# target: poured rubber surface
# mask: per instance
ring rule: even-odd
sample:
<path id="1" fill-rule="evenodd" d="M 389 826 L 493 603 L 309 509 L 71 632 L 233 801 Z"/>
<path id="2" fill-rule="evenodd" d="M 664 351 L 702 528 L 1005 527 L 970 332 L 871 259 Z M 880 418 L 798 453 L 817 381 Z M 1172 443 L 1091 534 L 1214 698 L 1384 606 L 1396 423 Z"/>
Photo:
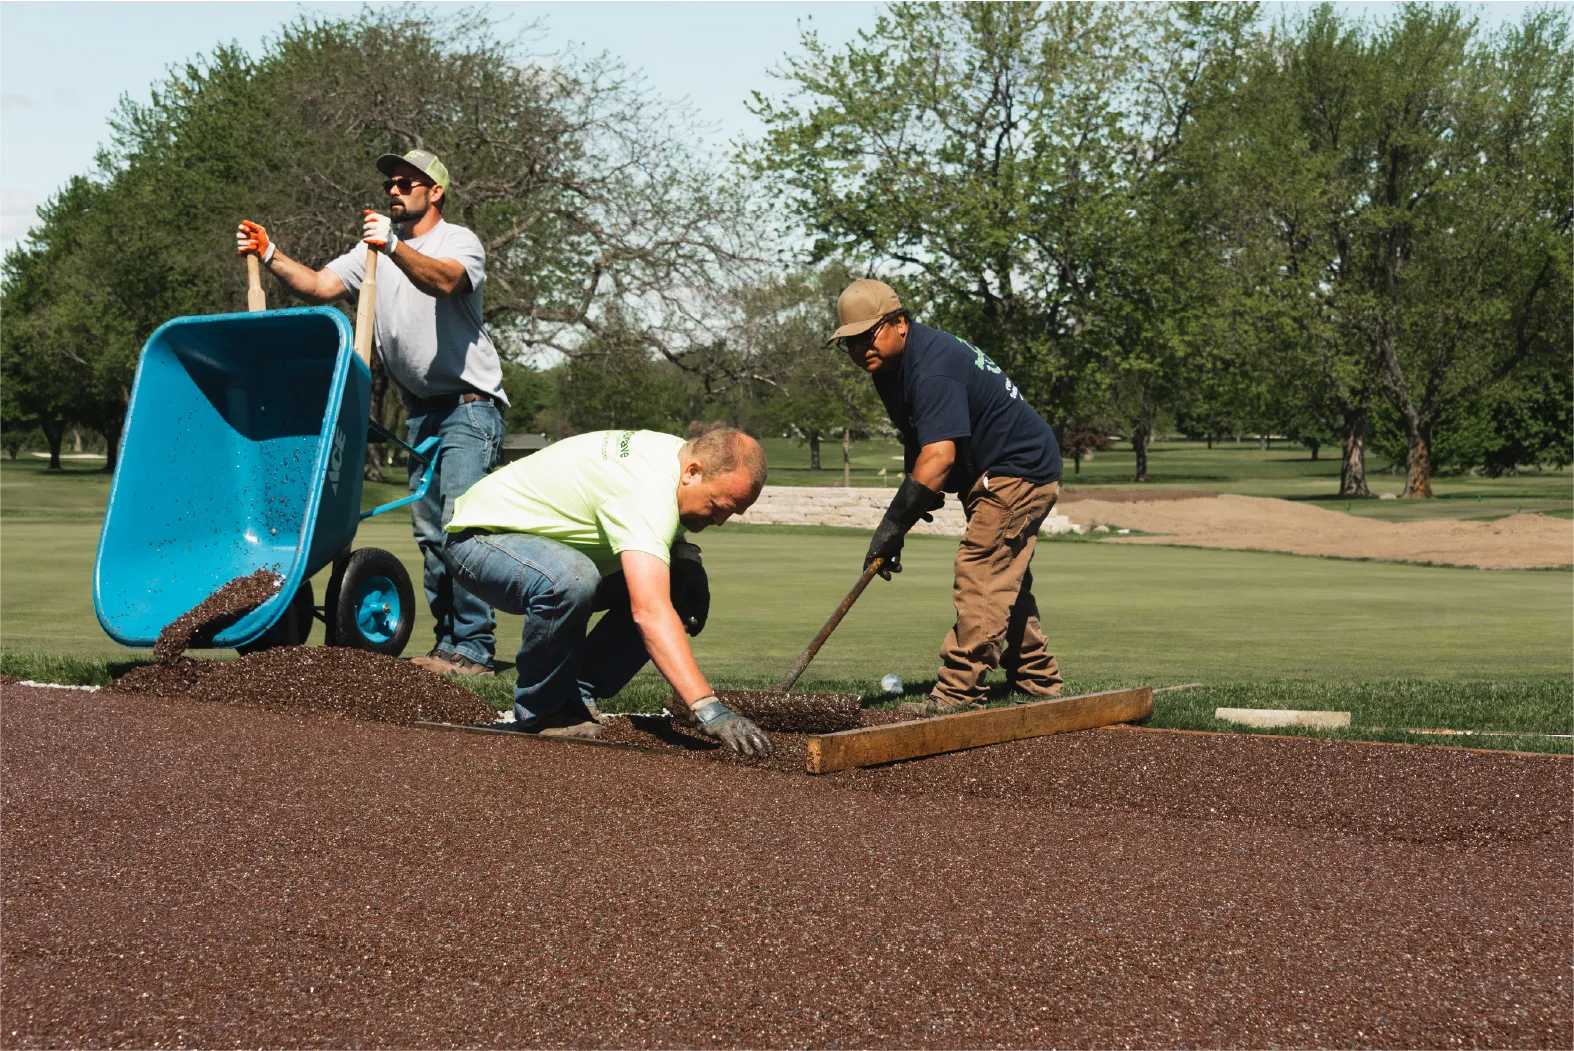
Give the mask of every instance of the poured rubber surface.
<path id="1" fill-rule="evenodd" d="M 0 1028 L 5 1046 L 728 1047 L 1574 1046 L 1569 800 L 1574 789 L 1570 760 L 1313 742 L 1105 730 L 1062 735 L 822 778 L 731 764 L 488 735 L 447 734 L 303 711 L 4 685 L 0 716 Z"/>

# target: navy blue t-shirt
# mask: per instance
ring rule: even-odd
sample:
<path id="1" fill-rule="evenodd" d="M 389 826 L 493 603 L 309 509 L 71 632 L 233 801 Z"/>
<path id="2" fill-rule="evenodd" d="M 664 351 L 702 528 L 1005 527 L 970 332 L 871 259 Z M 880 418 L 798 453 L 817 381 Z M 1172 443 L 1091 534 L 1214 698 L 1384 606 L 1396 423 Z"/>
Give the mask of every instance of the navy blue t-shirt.
<path id="1" fill-rule="evenodd" d="M 1018 389 L 981 350 L 945 332 L 913 323 L 897 368 L 872 377 L 891 420 L 902 436 L 909 473 L 922 446 L 951 439 L 957 443 L 958 456 L 944 490 L 966 493 L 983 473 L 1017 477 L 1040 485 L 1059 479 L 1064 465 L 1053 430 L 1022 397 Z"/>

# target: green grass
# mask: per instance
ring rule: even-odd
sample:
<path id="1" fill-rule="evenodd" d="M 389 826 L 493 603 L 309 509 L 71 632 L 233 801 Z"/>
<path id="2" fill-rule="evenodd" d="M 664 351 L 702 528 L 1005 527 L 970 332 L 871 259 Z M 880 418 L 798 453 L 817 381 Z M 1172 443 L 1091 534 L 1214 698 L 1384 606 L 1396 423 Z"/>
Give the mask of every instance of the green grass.
<path id="1" fill-rule="evenodd" d="M 1211 730 L 1214 706 L 1352 709 L 1359 734 L 1372 726 L 1565 732 L 1574 706 L 1574 608 L 1569 573 L 1484 571 L 1177 547 L 1110 546 L 1082 540 L 1045 543 L 1035 560 L 1036 594 L 1069 687 L 1078 692 L 1134 684 L 1208 683 L 1208 689 L 1161 695 L 1153 724 Z M 117 647 L 100 630 L 92 609 L 91 574 L 108 478 L 86 467 L 46 475 L 37 464 L 0 466 L 0 669 L 27 679 L 98 684 L 148 653 Z M 720 689 L 766 686 L 787 667 L 855 580 L 868 536 L 855 530 L 729 527 L 700 534 L 715 596 L 710 624 L 695 646 L 703 668 Z M 914 536 L 904 558 L 908 570 L 891 582 L 876 581 L 822 651 L 803 686 L 871 691 L 882 674 L 895 671 L 916 695 L 932 682 L 939 644 L 951 623 L 950 584 L 955 540 Z M 400 557 L 419 581 L 417 553 L 404 516 L 397 513 L 364 523 L 356 544 L 384 547 Z M 648 671 L 608 708 L 651 711 L 666 695 L 665 684 Z M 1558 742 L 1471 738 L 1436 743 L 1568 750 Z M 504 615 L 498 629 L 500 658 L 512 658 L 521 621 Z M 508 703 L 507 674 L 476 688 L 495 705 Z M 368 487 L 367 504 L 397 496 L 400 485 Z M 423 650 L 431 630 L 423 617 L 409 651 Z"/>

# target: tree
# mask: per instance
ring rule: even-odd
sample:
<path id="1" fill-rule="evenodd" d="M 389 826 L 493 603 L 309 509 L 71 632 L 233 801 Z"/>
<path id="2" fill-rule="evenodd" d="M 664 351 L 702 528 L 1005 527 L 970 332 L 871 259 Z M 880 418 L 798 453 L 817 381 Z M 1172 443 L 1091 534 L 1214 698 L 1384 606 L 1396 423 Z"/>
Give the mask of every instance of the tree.
<path id="1" fill-rule="evenodd" d="M 751 257 L 753 229 L 744 203 L 694 145 L 686 114 L 656 102 L 615 65 L 566 54 L 544 63 L 497 39 L 486 19 L 471 14 L 437 17 L 407 8 L 377 8 L 352 17 L 303 18 L 284 28 L 255 60 L 237 48 L 221 48 L 174 71 L 144 104 L 124 103 L 96 179 L 82 179 L 36 232 L 35 244 L 48 245 L 49 297 L 30 300 L 25 314 L 50 309 L 29 323 L 48 328 L 87 371 L 76 380 L 81 419 L 106 433 L 113 454 L 138 349 L 157 326 L 172 317 L 243 309 L 244 270 L 233 253 L 233 229 L 241 216 L 259 219 L 291 254 L 318 266 L 356 244 L 362 207 L 384 205 L 374 158 L 422 145 L 446 157 L 454 177 L 450 216 L 476 230 L 489 250 L 485 317 L 504 355 L 526 355 L 534 348 L 601 355 L 611 338 L 677 363 L 712 341 L 693 290 L 715 286 Z M 10 344 L 9 357 L 52 345 L 42 338 Z M 399 422 L 393 399 L 380 398 L 385 426 Z M 272 287 L 274 306 L 288 301 Z"/>
<path id="2" fill-rule="evenodd" d="M 1568 92 L 1574 61 L 1568 46 L 1568 18 L 1548 10 L 1534 12 L 1495 42 L 1477 44 L 1473 27 L 1454 10 L 1411 7 L 1375 43 L 1383 103 L 1371 122 L 1382 179 L 1370 264 L 1376 275 L 1368 333 L 1382 366 L 1384 382 L 1408 427 L 1406 497 L 1430 497 L 1436 426 L 1448 410 L 1509 377 L 1522 363 L 1539 358 L 1567 361 L 1571 286 L 1568 239 L 1574 208 L 1568 168 L 1573 108 Z"/>
<path id="3" fill-rule="evenodd" d="M 883 414 L 872 384 L 838 349 L 826 345 L 827 336 L 836 328 L 835 300 L 854 277 L 845 266 L 834 262 L 815 268 L 801 269 L 734 288 L 728 293 L 727 331 L 723 346 L 733 359 L 726 372 L 739 378 L 756 402 L 755 415 L 766 428 L 795 433 L 809 446 L 811 469 L 822 469 L 821 445 L 826 438 L 839 437 L 842 443 L 844 484 L 850 475 L 850 444 L 853 438 L 867 435 Z"/>
<path id="4" fill-rule="evenodd" d="M 1172 323 L 1175 295 L 1193 295 L 1185 269 L 1173 265 L 1185 251 L 1142 224 L 1160 214 L 1175 144 L 1187 125 L 1190 84 L 1251 17 L 1252 7 L 999 3 L 995 4 L 894 4 L 861 39 L 836 53 L 811 32 L 802 38 L 806 57 L 790 61 L 785 77 L 795 94 L 776 102 L 756 94 L 754 110 L 767 125 L 766 137 L 745 156 L 815 240 L 811 256 L 867 259 L 898 268 L 901 282 L 929 306 L 929 318 L 984 349 L 1063 430 L 1088 429 L 1120 407 L 1139 437 L 1152 433 L 1159 404 L 1184 372 L 1176 357 L 1187 345 Z"/>
<path id="5" fill-rule="evenodd" d="M 1437 428 L 1458 407 L 1537 357 L 1566 356 L 1569 309 L 1569 53 L 1566 16 L 1543 10 L 1494 39 L 1484 38 L 1457 8 L 1412 4 L 1378 30 L 1346 22 L 1325 4 L 1301 24 L 1255 40 L 1239 66 L 1211 83 L 1202 110 L 1212 193 L 1237 289 L 1275 337 L 1258 345 L 1280 357 L 1275 371 L 1315 380 L 1299 393 L 1300 413 L 1335 429 L 1345 450 L 1340 494 L 1365 495 L 1364 450 L 1375 398 L 1386 394 L 1405 422 L 1406 496 L 1430 496 Z"/>

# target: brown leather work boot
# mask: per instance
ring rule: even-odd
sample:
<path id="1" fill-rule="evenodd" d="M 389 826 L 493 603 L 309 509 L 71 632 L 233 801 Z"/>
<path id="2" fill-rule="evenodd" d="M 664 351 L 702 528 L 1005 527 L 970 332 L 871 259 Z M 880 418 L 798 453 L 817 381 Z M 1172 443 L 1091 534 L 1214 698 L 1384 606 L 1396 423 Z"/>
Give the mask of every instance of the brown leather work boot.
<path id="1" fill-rule="evenodd" d="M 584 705 L 577 702 L 570 702 L 558 711 L 540 718 L 530 720 L 518 726 L 519 731 L 549 738 L 597 739 L 602 736 L 602 724 Z"/>
<path id="2" fill-rule="evenodd" d="M 496 675 L 490 667 L 453 652 L 439 649 L 435 649 L 423 657 L 412 658 L 410 663 L 438 675 L 462 675 L 488 677 Z"/>

